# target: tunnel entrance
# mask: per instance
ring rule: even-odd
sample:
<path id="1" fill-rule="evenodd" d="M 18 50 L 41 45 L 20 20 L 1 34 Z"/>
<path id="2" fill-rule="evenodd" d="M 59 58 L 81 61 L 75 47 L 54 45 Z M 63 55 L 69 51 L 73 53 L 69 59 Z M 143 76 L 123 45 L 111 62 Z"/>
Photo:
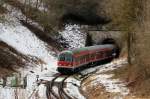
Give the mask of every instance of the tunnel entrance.
<path id="1" fill-rule="evenodd" d="M 118 58 L 119 57 L 121 48 L 119 46 L 116 41 L 112 38 L 107 38 L 103 40 L 101 44 L 114 44 L 116 47 L 116 55 L 117 53 L 116 58 Z"/>
<path id="2" fill-rule="evenodd" d="M 111 38 L 107 38 L 103 40 L 102 43 L 103 44 L 113 44 L 117 45 L 115 40 Z"/>

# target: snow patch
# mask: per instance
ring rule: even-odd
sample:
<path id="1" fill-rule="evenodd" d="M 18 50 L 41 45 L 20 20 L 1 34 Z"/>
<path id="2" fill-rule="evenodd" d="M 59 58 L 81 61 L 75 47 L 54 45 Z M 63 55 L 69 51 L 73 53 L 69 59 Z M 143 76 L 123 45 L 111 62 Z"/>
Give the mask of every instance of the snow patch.
<path id="1" fill-rule="evenodd" d="M 42 98 L 40 99 L 46 99 L 47 98 L 46 95 L 46 86 L 42 84 L 39 86 L 38 94 L 40 95 L 38 96 Z"/>
<path id="2" fill-rule="evenodd" d="M 7 9 L 9 12 L 9 16 L 12 16 L 8 18 L 10 18 L 11 21 L 12 17 L 17 18 L 20 20 L 24 20 L 25 21 L 26 20 L 26 16 L 22 13 L 20 9 L 14 7 L 8 4 L 4 4 L 3 7 Z M 42 26 L 36 22 L 28 18 L 27 21 L 27 22 L 36 27 L 42 30 L 44 30 Z"/>
<path id="3" fill-rule="evenodd" d="M 77 80 L 73 78 L 68 78 L 66 82 L 67 82 L 67 87 L 66 85 L 65 91 L 68 95 L 76 99 L 86 99 L 83 95 L 82 96 L 79 90 L 80 85 L 80 81 Z"/>
<path id="4" fill-rule="evenodd" d="M 62 35 L 63 39 L 64 37 L 66 41 L 69 45 L 70 50 L 72 48 L 77 48 L 84 47 L 85 46 L 86 34 L 87 33 L 83 33 L 80 31 L 80 27 L 77 25 L 66 25 L 65 28 L 65 30 L 60 32 L 58 32 Z"/>
<path id="5" fill-rule="evenodd" d="M 101 65 L 97 73 L 100 73 L 113 70 L 123 66 L 123 65 L 128 63 L 126 58 L 121 58 L 119 59 L 113 60 L 113 61 L 107 64 L 103 65 Z"/>
<path id="6" fill-rule="evenodd" d="M 25 92 L 26 91 L 21 89 L 17 88 L 19 89 L 13 88 L 0 88 L 0 99 L 14 99 L 18 98 L 19 99 L 27 99 L 25 98 L 27 94 L 23 92 Z M 21 94 L 16 94 L 18 92 Z"/>
<path id="7" fill-rule="evenodd" d="M 101 74 L 97 76 L 95 76 L 96 80 L 93 81 L 95 82 L 92 82 L 93 85 L 102 84 L 104 87 L 105 85 L 106 91 L 110 92 L 121 93 L 122 95 L 126 95 L 130 92 L 129 91 L 125 86 L 126 85 L 122 83 L 124 82 L 122 82 L 118 79 L 112 79 L 110 78 L 114 76 L 111 74 L 110 75 L 106 74 Z"/>
<path id="8" fill-rule="evenodd" d="M 128 94 L 129 93 L 129 89 L 127 88 L 123 82 L 118 79 L 112 79 L 113 75 L 114 74 L 104 74 L 104 72 L 105 72 L 116 69 L 119 67 L 124 66 L 122 65 L 127 63 L 127 59 L 123 58 L 115 60 L 108 64 L 102 65 L 101 65 L 96 73 L 98 73 L 98 75 L 94 76 L 93 80 L 94 79 L 96 79 L 92 81 L 92 86 L 96 86 L 98 84 L 102 84 L 106 89 L 106 91 L 110 92 L 119 93 L 124 96 Z"/>

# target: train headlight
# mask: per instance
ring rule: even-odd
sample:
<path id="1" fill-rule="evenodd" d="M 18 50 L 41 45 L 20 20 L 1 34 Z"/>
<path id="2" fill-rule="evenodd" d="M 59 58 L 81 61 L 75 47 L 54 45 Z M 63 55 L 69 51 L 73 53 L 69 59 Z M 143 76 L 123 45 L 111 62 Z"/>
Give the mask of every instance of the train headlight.
<path id="1" fill-rule="evenodd" d="M 111 55 L 115 57 L 116 55 L 116 53 L 114 53 Z"/>

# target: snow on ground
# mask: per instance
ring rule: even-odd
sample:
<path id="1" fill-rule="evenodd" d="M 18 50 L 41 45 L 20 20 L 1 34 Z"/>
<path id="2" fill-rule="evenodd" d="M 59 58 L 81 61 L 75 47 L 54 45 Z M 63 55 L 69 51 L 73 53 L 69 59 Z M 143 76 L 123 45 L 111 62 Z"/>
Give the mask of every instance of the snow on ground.
<path id="1" fill-rule="evenodd" d="M 18 11 L 13 11 L 12 13 L 6 16 L 6 18 L 8 21 L 4 23 L 0 23 L 0 40 L 5 42 L 23 54 L 33 56 L 35 56 L 43 60 L 46 64 L 42 64 L 46 67 L 51 71 L 46 71 L 48 73 L 44 75 L 45 72 L 44 73 L 40 72 L 41 68 L 32 67 L 28 70 L 22 70 L 22 72 L 23 76 L 27 76 L 27 88 L 25 89 L 18 89 L 7 87 L 9 88 L 0 88 L 0 98 L 4 99 L 14 99 L 16 91 L 20 91 L 18 96 L 26 97 L 23 99 L 27 99 L 28 96 L 30 96 L 34 89 L 37 87 L 36 82 L 37 77 L 36 79 L 37 74 L 39 75 L 46 76 L 45 79 L 50 79 L 49 77 L 55 72 L 57 66 L 56 62 L 58 60 L 51 55 L 54 52 L 49 52 L 46 47 L 47 46 L 44 42 L 40 40 L 30 31 L 25 27 L 21 25 L 17 19 L 15 17 L 19 17 L 26 18 L 22 15 L 21 11 L 19 15 Z M 60 32 L 60 33 L 66 40 L 69 44 L 71 49 L 72 48 L 76 48 L 85 46 L 85 37 L 86 37 L 85 33 L 80 32 L 80 27 L 77 25 L 66 25 L 64 31 Z M 97 80 L 94 80 L 92 84 L 93 86 L 99 83 L 105 86 L 107 91 L 110 92 L 118 92 L 122 94 L 123 95 L 125 95 L 129 93 L 129 91 L 122 82 L 117 79 L 112 79 L 110 78 L 114 75 L 100 74 L 94 78 Z M 81 73 L 86 73 L 94 71 L 98 69 L 97 73 L 101 73 L 118 68 L 118 67 L 123 66 L 121 65 L 127 62 L 123 59 L 119 59 L 121 60 L 114 61 L 109 64 L 99 66 L 92 69 L 91 68 L 86 70 Z M 75 97 L 79 99 L 86 99 L 80 93 L 78 87 L 72 84 L 73 83 L 74 83 L 79 86 L 80 86 L 80 82 L 72 78 L 72 79 L 67 80 L 68 83 L 66 88 L 65 91 L 73 97 Z M 40 99 L 45 99 L 45 85 L 41 85 L 37 88 L 39 95 L 39 97 L 44 97 L 44 98 L 37 98 Z M 35 73 L 31 73 L 28 71 L 32 70 L 36 72 Z"/>
<path id="2" fill-rule="evenodd" d="M 47 64 L 47 67 L 52 68 L 54 69 L 52 70 L 56 70 L 53 68 L 56 68 L 57 64 L 56 66 L 56 58 L 54 58 L 48 50 L 45 43 L 37 38 L 34 34 L 25 27 L 20 24 L 17 19 L 13 18 L 10 18 L 10 16 L 7 16 L 7 19 L 13 19 L 11 20 L 7 20 L 12 22 L 10 23 L 11 22 L 4 23 L 0 23 L 0 40 L 5 42 L 9 45 L 16 49 L 18 51 L 25 55 L 28 55 L 37 57 L 42 60 Z"/>
<path id="3" fill-rule="evenodd" d="M 102 65 L 90 68 L 87 69 L 82 71 L 81 74 L 84 75 L 91 73 L 94 73 L 91 75 L 96 75 L 92 78 L 94 79 L 91 85 L 92 86 L 96 86 L 100 84 L 100 85 L 102 84 L 106 89 L 106 91 L 111 92 L 119 93 L 124 96 L 128 94 L 129 93 L 129 89 L 125 87 L 125 84 L 118 79 L 111 79 L 112 76 L 113 78 L 113 74 L 102 74 L 105 72 L 116 69 L 124 65 L 125 64 L 127 64 L 127 62 L 126 58 L 119 58 L 121 59 L 117 59 L 107 64 Z M 77 80 L 73 78 L 71 78 L 67 80 L 67 88 L 65 90 L 69 95 L 75 98 L 80 99 L 85 99 L 85 97 L 81 95 L 78 88 L 80 85 L 80 81 Z M 72 89 L 74 90 L 69 90 Z M 97 75 L 95 74 L 99 74 Z M 122 99 L 121 97 L 120 99 Z"/>
<path id="4" fill-rule="evenodd" d="M 9 11 L 9 15 L 19 19 L 20 20 L 26 20 L 26 16 L 22 13 L 20 9 L 14 7 L 8 4 L 4 4 L 3 7 L 5 8 Z M 43 27 L 41 26 L 36 22 L 35 22 L 32 20 L 28 18 L 27 22 L 28 20 L 28 24 L 29 23 L 34 26 L 42 30 L 43 30 Z"/>
<path id="5" fill-rule="evenodd" d="M 0 40 L 2 39 L 11 46 L 22 53 L 23 54 L 37 57 L 44 61 L 47 64 L 43 64 L 43 65 L 39 67 L 45 68 L 45 67 L 49 69 L 51 73 L 50 75 L 53 75 L 51 74 L 56 73 L 57 61 L 57 59 L 51 55 L 56 54 L 48 49 L 46 48 L 47 44 L 37 38 L 36 35 L 29 30 L 25 27 L 20 24 L 19 20 L 25 20 L 26 18 L 26 16 L 22 13 L 20 9 L 14 7 L 8 4 L 4 4 L 3 7 L 4 7 L 10 12 L 6 15 L 5 16 L 7 20 L 8 21 L 4 23 L 0 23 L 0 27 L 3 27 L 0 30 L 4 31 L 3 32 L 2 34 L 0 31 Z M 33 25 L 37 27 L 42 30 L 44 29 L 37 23 L 30 19 L 28 19 L 28 22 Z M 35 68 L 31 68 L 29 69 L 37 72 L 38 75 L 40 73 L 36 71 L 41 71 L 41 68 L 37 68 L 33 67 Z M 7 36 L 11 34 L 13 34 L 8 39 Z M 24 73 L 28 71 L 30 70 L 25 70 Z M 19 0 L 22 1 L 23 3 L 23 0 Z M 35 3 L 35 0 L 34 1 Z"/>
<path id="6" fill-rule="evenodd" d="M 12 17 L 11 15 L 7 15 L 6 18 L 8 21 L 4 23 L 0 23 L 0 40 L 5 42 L 23 54 L 28 55 L 35 56 L 41 59 L 46 63 L 46 67 L 47 67 L 52 70 L 47 74 L 55 73 L 56 65 L 57 60 L 51 55 L 52 53 L 47 50 L 46 45 L 43 41 L 39 40 L 34 34 L 25 27 L 21 25 L 17 19 Z M 107 91 L 110 92 L 119 92 L 123 95 L 125 95 L 129 93 L 129 90 L 125 87 L 123 86 L 126 86 L 117 79 L 109 79 L 114 75 L 100 74 L 94 78 L 96 78 L 96 80 L 91 84 L 95 85 L 99 83 L 104 85 L 105 86 Z M 85 43 L 84 35 L 80 32 L 79 31 L 79 27 L 76 25 L 67 25 L 65 31 L 61 32 L 61 33 L 63 36 L 69 43 L 71 47 L 69 48 L 79 47 L 83 47 Z M 28 85 L 26 90 L 23 90 L 19 91 L 21 95 L 22 93 L 27 95 L 25 96 L 30 96 L 33 91 L 37 86 L 36 85 L 36 75 L 41 73 L 36 71 L 36 68 L 31 68 L 36 72 L 32 74 L 33 73 L 29 73 L 27 74 L 27 71 L 23 71 L 21 72 L 25 75 L 28 75 L 27 78 L 28 80 L 27 85 Z M 98 69 L 100 70 L 96 73 L 100 73 L 115 69 L 121 66 L 122 66 L 122 64 L 126 63 L 126 60 L 122 59 L 115 61 L 108 64 L 97 67 L 93 69 L 90 68 L 82 72 L 90 72 L 96 70 L 94 69 Z M 73 97 L 79 98 L 81 99 L 85 99 L 80 93 L 78 87 L 74 86 L 72 83 L 68 83 L 66 88 L 65 91 Z M 15 92 L 16 94 L 17 89 L 4 88 L 0 88 L 0 98 L 3 97 L 7 97 L 4 99 L 13 99 Z M 42 97 L 46 97 L 44 93 L 40 93 L 45 91 L 45 86 L 42 85 L 37 89 L 41 96 Z M 79 82 L 72 79 L 68 81 L 71 82 L 73 82 L 79 86 L 80 86 Z M 38 68 L 39 70 L 37 71 L 40 71 L 40 69 Z"/>
<path id="7" fill-rule="evenodd" d="M 18 89 L 15 89 L 15 88 L 2 88 L 0 87 L 0 99 L 16 99 L 15 94 L 16 94 L 17 97 L 17 94 L 15 93 L 20 92 L 20 95 L 18 95 L 19 96 L 18 99 L 25 99 L 26 94 L 24 93 L 24 90 L 18 88 Z M 21 97 L 20 97 L 21 96 Z"/>
<path id="8" fill-rule="evenodd" d="M 81 72 L 83 75 L 87 75 L 85 74 L 93 72 L 100 73 L 107 72 L 108 71 L 116 69 L 124 65 L 125 64 L 127 64 L 127 60 L 124 58 L 120 58 L 122 59 L 118 59 L 111 62 L 107 64 L 102 65 L 94 67 L 95 68 L 91 67 L 93 68 L 89 68 Z"/>
<path id="9" fill-rule="evenodd" d="M 111 92 L 117 93 L 121 93 L 121 95 L 127 95 L 129 93 L 129 89 L 128 89 L 124 86 L 126 85 L 122 83 L 124 82 L 122 82 L 118 79 L 112 79 L 110 78 L 114 76 L 111 74 L 102 74 L 95 76 L 96 80 L 93 80 L 95 81 L 91 84 L 95 85 L 99 84 L 98 83 L 103 85 L 104 87 L 105 85 L 106 91 Z"/>
<path id="10" fill-rule="evenodd" d="M 103 85 L 106 89 L 106 91 L 114 93 L 119 93 L 124 96 L 128 94 L 129 92 L 129 90 L 126 86 L 125 88 L 125 84 L 121 81 L 118 79 L 112 79 L 113 75 L 114 74 L 105 74 L 104 72 L 110 71 L 118 68 L 119 67 L 124 66 L 122 65 L 127 63 L 127 60 L 124 58 L 119 59 L 115 60 L 110 63 L 104 65 L 100 65 L 100 66 L 93 69 L 89 69 L 88 69 L 82 72 L 85 74 L 86 74 L 86 73 L 94 71 L 94 69 L 97 70 L 96 73 L 97 75 L 93 77 L 94 81 L 93 79 L 91 86 L 95 86 L 101 84 L 99 85 Z"/>
<path id="11" fill-rule="evenodd" d="M 97 73 L 100 73 L 112 70 L 116 69 L 123 66 L 123 65 L 128 63 L 126 58 L 119 58 L 121 59 L 117 59 L 108 64 L 101 66 L 101 67 Z"/>
<path id="12" fill-rule="evenodd" d="M 57 59 L 51 55 L 55 53 L 53 52 L 48 50 L 47 45 L 42 41 L 35 36 L 37 35 L 35 35 L 25 27 L 20 24 L 17 18 L 11 15 L 13 14 L 9 14 L 5 16 L 5 17 L 7 21 L 3 23 L 0 23 L 0 41 L 2 41 L 6 43 L 10 46 L 14 48 L 21 53 L 25 55 L 29 55 L 32 56 L 37 57 L 45 62 L 45 64 L 40 64 L 34 67 L 29 67 L 33 65 L 31 64 L 27 64 L 27 67 L 29 68 L 23 69 L 21 68 L 19 71 L 21 72 L 21 76 L 23 77 L 27 77 L 27 88 L 25 89 L 12 88 L 10 87 L 0 88 L 0 99 L 15 99 L 17 93 L 17 96 L 22 98 L 18 98 L 20 99 L 28 99 L 28 98 L 36 87 L 37 87 L 36 83 L 37 75 L 41 75 L 46 72 L 47 72 L 51 75 L 52 75 L 57 72 L 56 71 L 57 63 Z M 48 70 L 43 72 L 41 72 L 41 67 L 46 68 L 44 67 L 48 68 Z M 34 71 L 34 73 L 30 73 L 29 71 Z M 40 87 L 39 92 L 41 92 L 41 85 Z M 11 77 L 7 80 L 11 81 Z M 17 90 L 21 90 L 19 91 L 17 92 Z M 41 96 L 44 97 L 46 96 Z M 38 98 L 41 99 L 43 98 Z M 22 95 L 23 94 L 25 95 Z"/>
<path id="13" fill-rule="evenodd" d="M 84 47 L 85 46 L 86 34 L 87 33 L 83 33 L 80 31 L 80 27 L 77 25 L 67 25 L 66 24 L 65 29 L 66 30 L 59 32 L 62 36 L 62 37 L 66 39 L 66 42 L 68 42 L 70 47 L 68 48 L 77 48 Z"/>
<path id="14" fill-rule="evenodd" d="M 50 76 L 52 76 L 55 72 L 56 74 L 57 60 L 56 58 L 52 56 L 53 52 L 49 52 L 47 49 L 47 44 L 40 40 L 29 30 L 26 27 L 22 26 L 16 17 L 16 16 L 20 18 L 20 17 L 24 18 L 25 17 L 21 15 L 23 14 L 14 14 L 18 12 L 13 12 L 9 14 L 4 17 L 8 20 L 4 23 L 0 23 L 0 40 L 5 42 L 9 45 L 14 48 L 18 51 L 25 55 L 28 55 L 37 57 L 44 61 L 47 64 L 39 64 L 39 66 L 21 69 L 18 70 L 21 72 L 21 77 L 27 77 L 27 85 L 26 89 L 11 88 L 11 87 L 0 88 L 0 97 L 1 98 L 3 99 L 5 96 L 5 99 L 15 99 L 17 93 L 17 97 L 21 97 L 21 99 L 26 99 L 31 96 L 33 91 L 36 89 L 36 90 L 38 93 L 40 98 L 38 99 L 45 99 L 46 95 L 45 94 L 45 86 L 41 85 L 38 88 L 36 84 L 37 76 L 38 75 L 42 78 L 41 76 L 45 76 L 43 77 L 46 81 L 46 79 L 51 80 Z M 81 36 L 80 32 L 77 30 L 75 30 L 77 35 L 71 34 L 69 35 L 73 35 L 74 42 L 77 42 L 71 47 L 75 47 L 80 46 L 78 47 L 84 46 L 84 40 L 79 40 L 83 38 L 78 39 L 79 37 L 77 36 Z M 79 96 L 83 99 L 81 94 L 79 93 L 78 88 L 74 87 L 70 84 L 67 85 L 68 88 L 67 89 L 70 94 L 75 97 Z M 73 27 L 77 27 L 77 25 L 73 25 L 75 26 L 70 26 L 72 29 L 68 28 L 64 31 L 62 32 L 66 34 L 70 31 L 69 33 L 73 33 L 72 30 L 73 30 Z M 41 65 L 48 68 L 48 71 L 42 72 L 41 71 Z M 12 7 L 6 6 L 9 7 L 8 9 L 12 9 L 11 8 Z M 76 93 L 73 94 L 71 93 L 75 91 Z M 31 99 L 33 98 L 34 99 L 35 97 L 34 95 Z M 35 72 L 33 73 L 29 72 L 31 71 Z M 75 89 L 72 91 L 73 87 Z M 73 44 L 73 42 L 69 43 L 72 44 Z M 71 92 L 70 90 L 71 87 Z"/>
<path id="15" fill-rule="evenodd" d="M 82 95 L 81 94 L 79 90 L 80 85 L 80 81 L 75 79 L 76 78 L 71 78 L 67 79 L 66 83 L 67 81 L 67 85 L 65 89 L 65 92 L 72 97 L 74 98 L 72 99 L 87 99 Z"/>

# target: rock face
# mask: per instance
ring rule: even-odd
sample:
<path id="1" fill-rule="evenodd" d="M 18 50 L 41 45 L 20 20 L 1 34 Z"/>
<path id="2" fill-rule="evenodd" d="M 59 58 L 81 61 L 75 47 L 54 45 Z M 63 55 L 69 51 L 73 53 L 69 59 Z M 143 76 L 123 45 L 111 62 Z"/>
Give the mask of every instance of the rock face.
<path id="1" fill-rule="evenodd" d="M 98 1 L 96 0 L 90 1 L 92 0 L 77 0 L 79 1 L 73 0 L 64 0 L 62 1 L 56 0 L 54 3 L 53 0 L 46 0 L 48 5 L 48 8 L 51 13 L 54 13 L 49 16 L 52 18 L 54 18 L 52 19 L 57 21 L 55 22 L 62 23 L 63 21 L 63 25 L 65 23 L 70 23 L 85 24 L 92 25 L 101 24 L 105 24 L 109 22 L 111 20 L 105 16 L 106 15 L 102 13 L 101 14 L 102 10 L 99 14 L 97 10 L 100 9 L 102 9 L 101 6 L 100 7 L 101 3 L 102 0 Z M 59 12 L 59 16 L 58 14 Z M 57 19 L 59 20 L 56 20 Z"/>
<path id="2" fill-rule="evenodd" d="M 108 39 L 114 39 L 114 42 L 115 40 L 118 46 L 119 44 L 120 48 L 123 44 L 123 42 L 121 42 L 121 37 L 123 32 L 121 31 L 89 31 L 89 33 L 92 37 L 94 44 L 102 44 L 103 42 L 104 41 Z"/>
<path id="3" fill-rule="evenodd" d="M 139 68 L 139 71 L 144 71 L 142 72 L 147 78 L 149 74 L 150 76 L 150 54 L 149 56 L 150 50 L 150 44 L 149 46 L 150 40 L 150 5 L 149 7 L 150 1 L 142 0 L 138 0 L 136 1 L 137 5 L 135 10 L 135 14 L 138 16 L 136 18 L 137 20 L 133 26 L 132 25 L 133 29 L 131 30 L 133 33 L 132 32 L 133 38 L 132 42 L 133 40 L 132 46 L 131 46 L 133 50 L 132 52 L 134 52 L 133 56 L 134 58 L 133 62 L 139 65 L 136 66 Z"/>

